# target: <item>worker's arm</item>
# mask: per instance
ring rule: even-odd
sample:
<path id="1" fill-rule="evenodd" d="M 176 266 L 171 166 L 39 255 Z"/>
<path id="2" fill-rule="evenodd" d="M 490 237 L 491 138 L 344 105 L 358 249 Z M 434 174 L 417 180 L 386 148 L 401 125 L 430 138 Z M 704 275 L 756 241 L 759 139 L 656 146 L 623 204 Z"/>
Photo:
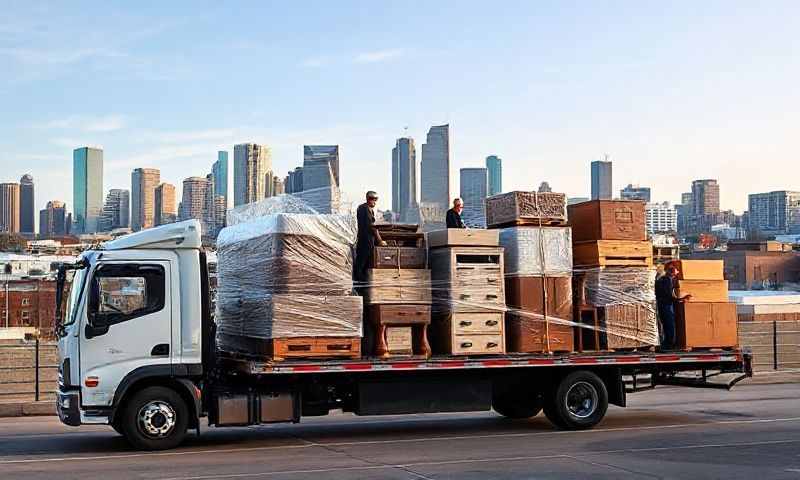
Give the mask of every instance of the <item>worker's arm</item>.
<path id="1" fill-rule="evenodd" d="M 675 301 L 680 302 L 684 302 L 690 300 L 692 296 L 689 294 L 682 296 L 682 297 L 678 295 L 678 291 L 674 281 L 673 279 L 672 284 L 673 285 L 672 292 L 672 296 Z"/>

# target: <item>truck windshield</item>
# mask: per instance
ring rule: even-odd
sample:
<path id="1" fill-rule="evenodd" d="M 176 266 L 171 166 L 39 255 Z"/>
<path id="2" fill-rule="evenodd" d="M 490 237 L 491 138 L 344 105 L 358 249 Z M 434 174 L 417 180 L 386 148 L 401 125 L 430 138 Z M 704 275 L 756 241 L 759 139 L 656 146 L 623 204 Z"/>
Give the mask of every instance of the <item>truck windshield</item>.
<path id="1" fill-rule="evenodd" d="M 71 284 L 70 292 L 67 302 L 63 326 L 68 326 L 75 322 L 77 306 L 83 291 L 85 278 L 88 270 L 87 268 L 82 268 L 75 271 Z"/>

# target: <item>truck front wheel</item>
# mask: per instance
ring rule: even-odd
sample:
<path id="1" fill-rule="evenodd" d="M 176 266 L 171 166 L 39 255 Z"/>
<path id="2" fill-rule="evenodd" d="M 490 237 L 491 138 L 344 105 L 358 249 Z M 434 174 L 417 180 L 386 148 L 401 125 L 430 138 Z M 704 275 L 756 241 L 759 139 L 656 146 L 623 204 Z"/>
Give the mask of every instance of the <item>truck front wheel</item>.
<path id="1" fill-rule="evenodd" d="M 578 430 L 591 428 L 598 424 L 604 417 L 608 407 L 608 393 L 604 382 L 594 373 L 587 371 L 577 371 L 568 375 L 561 380 L 555 389 L 547 393 L 544 400 L 544 410 L 547 417 L 558 428 L 569 430 Z"/>
<path id="2" fill-rule="evenodd" d="M 160 450 L 173 448 L 179 445 L 185 437 L 188 425 L 189 409 L 181 397 L 174 391 L 168 388 L 155 386 L 146 388 L 138 392 L 127 402 L 123 412 L 120 424 L 126 438 L 135 448 L 143 450 Z"/>

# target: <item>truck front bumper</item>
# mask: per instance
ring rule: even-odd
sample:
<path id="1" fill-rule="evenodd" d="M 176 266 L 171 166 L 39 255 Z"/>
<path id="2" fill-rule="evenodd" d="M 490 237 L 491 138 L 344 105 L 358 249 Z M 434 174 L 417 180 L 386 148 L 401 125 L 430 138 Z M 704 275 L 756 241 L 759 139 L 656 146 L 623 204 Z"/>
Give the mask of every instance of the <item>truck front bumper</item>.
<path id="1" fill-rule="evenodd" d="M 78 391 L 69 391 L 65 392 L 59 391 L 57 395 L 56 408 L 60 420 L 63 423 L 70 426 L 77 426 L 81 425 L 81 418 L 79 406 L 80 404 L 80 396 Z"/>

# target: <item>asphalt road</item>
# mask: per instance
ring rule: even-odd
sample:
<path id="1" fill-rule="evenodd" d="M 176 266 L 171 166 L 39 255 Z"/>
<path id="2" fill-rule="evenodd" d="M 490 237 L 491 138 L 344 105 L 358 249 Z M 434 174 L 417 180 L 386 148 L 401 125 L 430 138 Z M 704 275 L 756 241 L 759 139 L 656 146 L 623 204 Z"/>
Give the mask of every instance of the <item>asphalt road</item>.
<path id="1" fill-rule="evenodd" d="M 627 410 L 612 406 L 604 422 L 591 432 L 556 432 L 542 416 L 526 421 L 509 421 L 492 413 L 370 417 L 338 415 L 307 420 L 297 425 L 278 425 L 233 429 L 205 429 L 200 437 L 191 436 L 184 447 L 172 451 L 151 453 L 133 451 L 108 427 L 67 428 L 51 417 L 0 419 L 0 478 L 123 479 L 289 479 L 312 478 L 316 480 L 370 478 L 393 479 L 649 478 L 800 479 L 800 384 L 742 385 L 728 391 L 663 388 L 630 396 Z"/>

